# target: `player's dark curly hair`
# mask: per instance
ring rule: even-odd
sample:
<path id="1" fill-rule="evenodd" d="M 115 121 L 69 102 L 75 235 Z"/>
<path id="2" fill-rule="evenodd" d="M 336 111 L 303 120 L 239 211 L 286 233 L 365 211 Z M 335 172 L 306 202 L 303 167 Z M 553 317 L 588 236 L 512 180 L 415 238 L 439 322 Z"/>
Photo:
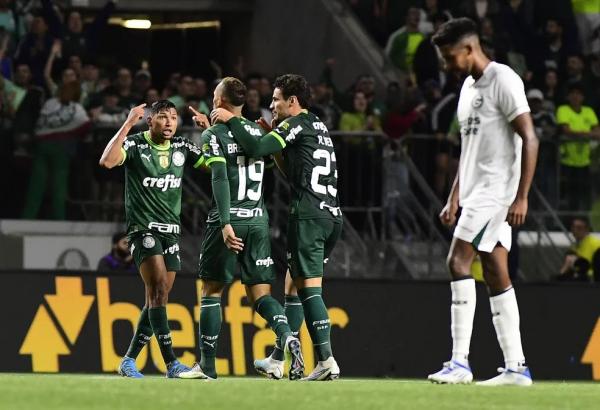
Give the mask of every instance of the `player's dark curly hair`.
<path id="1" fill-rule="evenodd" d="M 241 106 L 245 103 L 246 99 L 247 89 L 242 81 L 234 77 L 225 77 L 221 82 L 223 86 L 222 91 L 222 96 L 227 102 L 233 106 L 237 107 Z"/>
<path id="2" fill-rule="evenodd" d="M 170 111 L 170 109 L 175 109 L 176 111 L 176 107 L 171 101 L 164 99 L 166 100 L 159 100 L 152 104 L 150 111 L 152 116 L 162 111 Z"/>
<path id="3" fill-rule="evenodd" d="M 477 27 L 474 21 L 465 17 L 453 19 L 441 25 L 438 31 L 432 38 L 432 43 L 437 46 L 440 47 L 448 45 L 454 45 L 467 36 L 478 34 Z"/>
<path id="4" fill-rule="evenodd" d="M 306 108 L 309 106 L 310 98 L 310 90 L 306 79 L 302 76 L 294 74 L 285 74 L 277 78 L 274 83 L 274 87 L 280 89 L 285 99 L 295 96 L 298 100 L 299 104 L 302 108 Z"/>

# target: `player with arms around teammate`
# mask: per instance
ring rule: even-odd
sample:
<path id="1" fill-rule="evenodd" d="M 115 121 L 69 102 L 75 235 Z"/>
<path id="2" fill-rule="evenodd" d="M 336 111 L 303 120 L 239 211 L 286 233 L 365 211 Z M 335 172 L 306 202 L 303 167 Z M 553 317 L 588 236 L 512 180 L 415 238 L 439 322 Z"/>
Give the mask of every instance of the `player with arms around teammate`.
<path id="1" fill-rule="evenodd" d="M 276 78 L 271 107 L 277 127 L 268 133 L 257 138 L 249 133 L 242 121 L 225 110 L 216 108 L 211 115 L 214 122 L 225 122 L 248 157 L 256 158 L 283 151 L 286 175 L 291 185 L 292 200 L 288 222 L 288 264 L 292 280 L 286 280 L 286 312 L 292 331 L 297 332 L 302 324 L 303 312 L 306 317 L 307 326 L 318 358 L 318 363 L 313 372 L 303 380 L 327 380 L 339 378 L 340 370 L 333 356 L 330 339 L 330 322 L 327 309 L 322 298 L 322 281 L 325 264 L 341 233 L 342 219 L 337 192 L 337 179 L 336 158 L 333 144 L 326 127 L 315 115 L 307 111 L 310 94 L 306 80 L 300 75 L 288 74 Z M 283 367 L 281 351 L 276 348 L 274 354 L 264 360 L 255 361 L 255 367 L 259 372 L 271 375 L 279 372 Z"/>
<path id="2" fill-rule="evenodd" d="M 264 204 L 262 183 L 265 167 L 264 157 L 250 155 L 237 144 L 231 131 L 224 124 L 216 124 L 202 133 L 202 149 L 206 165 L 211 168 L 213 197 L 213 206 L 209 213 L 206 230 L 202 244 L 199 265 L 199 274 L 203 284 L 200 320 L 200 341 L 201 361 L 187 373 L 214 380 L 217 376 L 215 365 L 217 343 L 222 321 L 221 306 L 221 296 L 225 286 L 233 281 L 237 264 L 241 264 L 241 281 L 245 286 L 247 295 L 256 310 L 266 321 L 277 336 L 277 345 L 291 356 L 289 378 L 294 381 L 303 377 L 304 367 L 300 343 L 292 334 L 283 308 L 279 302 L 271 296 L 271 285 L 275 278 L 272 264 L 267 208 Z M 226 76 L 214 90 L 213 106 L 226 110 L 238 118 L 243 128 L 255 138 L 262 135 L 259 125 L 241 118 L 242 107 L 246 99 L 246 86 L 238 79 Z M 283 376 L 282 372 L 273 376 L 279 379 Z"/>
<path id="3" fill-rule="evenodd" d="M 489 290 L 492 319 L 505 362 L 498 376 L 480 383 L 484 385 L 518 385 L 527 386 L 532 384 L 531 374 L 525 362 L 520 333 L 520 318 L 516 297 L 508 273 L 508 252 L 511 246 L 511 226 L 521 225 L 525 220 L 528 207 L 528 195 L 535 169 L 538 147 L 522 80 L 510 67 L 489 60 L 481 48 L 475 24 L 467 18 L 460 18 L 443 24 L 432 40 L 437 47 L 449 70 L 456 70 L 469 75 L 462 86 L 457 113 L 461 130 L 462 146 L 459 169 L 447 203 L 440 215 L 441 221 L 449 227 L 454 224 L 459 206 L 463 208 L 455 230 L 447 261 L 452 278 L 451 332 L 453 341 L 452 357 L 439 372 L 428 376 L 431 381 L 439 383 L 470 383 L 473 379 L 468 358 L 476 301 L 475 282 L 468 272 L 477 251 L 482 261 L 485 281 Z"/>
<path id="4" fill-rule="evenodd" d="M 108 169 L 121 165 L 125 167 L 125 201 L 127 230 L 131 253 L 144 281 L 146 300 L 131 344 L 119 367 L 119 373 L 126 377 L 138 378 L 143 377 L 134 364 L 136 357 L 154 334 L 157 340 L 166 365 L 168 378 L 179 378 L 183 372 L 191 369 L 178 361 L 173 351 L 166 310 L 166 306 L 176 273 L 180 268 L 179 250 L 180 218 L 183 173 L 185 163 L 191 163 L 196 169 L 204 162 L 200 149 L 185 139 L 175 135 L 177 127 L 177 112 L 174 105 L 165 99 L 152 104 L 148 120 L 149 129 L 144 132 L 127 136 L 132 127 L 143 117 L 145 104 L 133 108 L 124 124 L 109 142 L 100 159 L 100 165 Z M 208 120 L 204 117 L 206 125 Z"/>

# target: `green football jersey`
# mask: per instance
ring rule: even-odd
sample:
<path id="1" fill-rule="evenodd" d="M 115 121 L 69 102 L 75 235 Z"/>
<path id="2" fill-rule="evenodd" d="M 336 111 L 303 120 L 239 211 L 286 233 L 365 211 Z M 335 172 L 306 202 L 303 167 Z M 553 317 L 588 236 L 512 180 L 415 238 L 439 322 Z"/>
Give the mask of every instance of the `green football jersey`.
<path id="1" fill-rule="evenodd" d="M 240 225 L 253 225 L 268 224 L 268 216 L 263 197 L 263 177 L 265 170 L 265 160 L 261 158 L 249 158 L 245 155 L 241 146 L 236 142 L 232 133 L 226 125 L 216 124 L 202 133 L 202 150 L 206 166 L 216 161 L 226 163 L 230 192 L 230 223 Z M 241 121 L 246 131 L 259 139 L 263 133 L 262 129 L 253 122 L 242 118 Z M 218 210 L 213 196 L 213 205 L 209 213 L 207 223 L 213 225 L 220 225 L 220 220 Z"/>
<path id="2" fill-rule="evenodd" d="M 285 119 L 271 132 L 285 141 L 286 146 L 283 152 L 285 163 L 286 174 L 291 186 L 292 199 L 290 215 L 299 219 L 326 218 L 341 218 L 341 212 L 337 192 L 337 171 L 335 150 L 327 128 L 316 115 L 305 110 L 301 114 Z"/>
<path id="3" fill-rule="evenodd" d="M 125 169 L 125 204 L 127 228 L 128 233 L 149 229 L 168 234 L 179 234 L 182 190 L 182 180 L 185 162 L 193 164 L 194 168 L 199 167 L 204 160 L 200 148 L 182 137 L 176 136 L 161 145 L 157 145 L 151 140 L 149 130 L 141 133 L 130 135 L 125 139 L 122 150 L 124 157 L 123 165 Z"/>

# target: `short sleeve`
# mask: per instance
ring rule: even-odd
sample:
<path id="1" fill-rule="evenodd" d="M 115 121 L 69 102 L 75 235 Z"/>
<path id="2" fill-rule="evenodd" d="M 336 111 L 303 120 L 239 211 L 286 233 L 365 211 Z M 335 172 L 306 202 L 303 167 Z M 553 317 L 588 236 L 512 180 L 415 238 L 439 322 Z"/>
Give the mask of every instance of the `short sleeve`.
<path id="1" fill-rule="evenodd" d="M 192 164 L 192 168 L 197 168 L 201 166 L 205 160 L 202 152 L 201 148 L 192 142 L 188 140 L 186 140 L 183 145 L 187 153 L 186 159 L 189 164 Z"/>
<path id="2" fill-rule="evenodd" d="M 589 110 L 589 122 L 591 127 L 594 127 L 598 125 L 598 119 L 595 112 L 593 108 L 590 107 Z"/>
<path id="3" fill-rule="evenodd" d="M 567 106 L 566 105 L 562 105 L 558 107 L 556 114 L 556 120 L 557 124 L 566 125 L 570 124 L 569 123 L 569 111 Z"/>
<path id="4" fill-rule="evenodd" d="M 217 135 L 212 130 L 208 129 L 202 133 L 201 142 L 202 140 L 202 156 L 204 160 L 203 162 L 208 166 L 214 162 L 226 162 L 226 160 L 222 148 L 220 144 L 220 140 Z"/>
<path id="5" fill-rule="evenodd" d="M 303 127 L 300 120 L 296 117 L 290 117 L 279 124 L 276 128 L 272 130 L 270 134 L 277 138 L 284 148 L 286 144 L 292 144 L 297 141 L 298 135 L 302 133 Z"/>
<path id="6" fill-rule="evenodd" d="M 512 70 L 508 71 L 498 72 L 497 85 L 497 92 L 499 107 L 506 118 L 509 122 L 513 121 L 517 116 L 526 112 L 530 112 L 530 110 L 524 89 L 524 84 L 520 77 Z"/>
<path id="7" fill-rule="evenodd" d="M 121 151 L 123 155 L 123 159 L 119 165 L 125 165 L 131 161 L 137 154 L 136 144 L 137 144 L 134 136 L 127 136 L 124 141 Z"/>

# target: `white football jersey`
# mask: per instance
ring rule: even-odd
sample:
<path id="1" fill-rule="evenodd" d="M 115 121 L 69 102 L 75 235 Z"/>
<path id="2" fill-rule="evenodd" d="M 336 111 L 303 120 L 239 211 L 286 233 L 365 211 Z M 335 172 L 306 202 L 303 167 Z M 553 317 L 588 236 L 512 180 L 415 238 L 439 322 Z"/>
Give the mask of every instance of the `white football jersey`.
<path id="1" fill-rule="evenodd" d="M 459 171 L 459 202 L 461 207 L 474 207 L 487 204 L 498 204 L 510 206 L 515 199 L 520 179 L 522 139 L 514 132 L 510 122 L 521 114 L 530 111 L 521 78 L 508 66 L 494 62 L 490 62 L 477 82 L 471 75 L 466 79 L 462 87 L 457 111 L 457 115 L 460 126 L 462 144 Z"/>

